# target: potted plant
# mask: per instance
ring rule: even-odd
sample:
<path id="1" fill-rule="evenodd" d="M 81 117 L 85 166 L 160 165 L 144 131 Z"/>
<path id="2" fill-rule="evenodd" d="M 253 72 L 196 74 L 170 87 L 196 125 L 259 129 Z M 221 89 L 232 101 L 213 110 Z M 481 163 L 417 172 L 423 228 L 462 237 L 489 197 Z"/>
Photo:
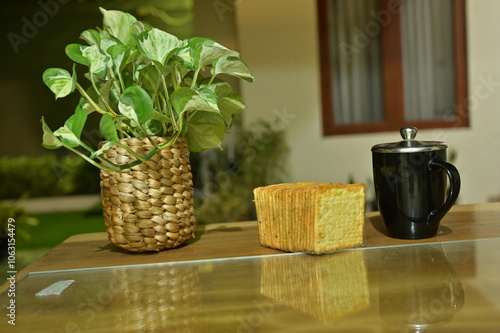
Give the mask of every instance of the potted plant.
<path id="1" fill-rule="evenodd" d="M 82 96 L 75 110 L 60 129 L 52 131 L 42 117 L 43 147 L 50 149 L 65 147 L 101 170 L 101 193 L 106 226 L 110 240 L 121 247 L 133 252 L 156 251 L 176 247 L 192 236 L 194 229 L 193 188 L 189 162 L 189 151 L 198 152 L 206 149 L 220 147 L 225 133 L 231 126 L 233 117 L 245 108 L 243 100 L 220 75 L 230 75 L 252 82 L 253 78 L 247 66 L 236 51 L 231 50 L 208 38 L 191 38 L 183 40 L 138 20 L 129 13 L 101 8 L 103 16 L 103 28 L 84 30 L 80 37 L 89 45 L 71 44 L 66 47 L 66 53 L 75 63 L 71 72 L 60 68 L 49 68 L 43 74 L 43 80 L 58 99 L 77 91 Z M 96 148 L 81 140 L 85 124 L 90 117 L 99 117 L 99 132 L 104 139 Z M 83 65 L 86 71 L 84 76 L 88 87 L 84 87 L 76 73 L 76 64 Z"/>

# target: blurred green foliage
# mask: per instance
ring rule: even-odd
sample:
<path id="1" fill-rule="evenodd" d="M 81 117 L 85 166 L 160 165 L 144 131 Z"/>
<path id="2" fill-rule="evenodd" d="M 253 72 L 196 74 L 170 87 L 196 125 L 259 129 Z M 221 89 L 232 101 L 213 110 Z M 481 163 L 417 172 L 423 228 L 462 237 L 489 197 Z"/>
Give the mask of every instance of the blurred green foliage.
<path id="1" fill-rule="evenodd" d="M 271 123 L 260 120 L 247 128 L 235 127 L 234 140 L 230 146 L 226 146 L 223 150 L 209 150 L 198 155 L 192 154 L 192 164 L 195 188 L 195 212 L 198 224 L 251 220 L 256 218 L 255 207 L 253 200 L 253 191 L 256 187 L 285 182 L 289 178 L 287 160 L 289 150 L 287 146 L 283 125 Z"/>
<path id="2" fill-rule="evenodd" d="M 52 154 L 48 154 L 40 157 L 30 157 L 26 156 L 18 157 L 0 157 L 0 199 L 11 199 L 55 196 L 77 194 L 95 194 L 99 193 L 99 173 L 98 169 L 90 165 L 77 156 L 67 155 L 60 157 Z"/>
<path id="3" fill-rule="evenodd" d="M 27 229 L 30 227 L 36 226 L 40 223 L 37 218 L 27 215 L 25 210 L 23 207 L 16 205 L 12 205 L 0 203 L 0 233 L 6 234 L 10 234 L 12 236 L 20 236 L 27 241 L 31 241 L 31 235 Z"/>

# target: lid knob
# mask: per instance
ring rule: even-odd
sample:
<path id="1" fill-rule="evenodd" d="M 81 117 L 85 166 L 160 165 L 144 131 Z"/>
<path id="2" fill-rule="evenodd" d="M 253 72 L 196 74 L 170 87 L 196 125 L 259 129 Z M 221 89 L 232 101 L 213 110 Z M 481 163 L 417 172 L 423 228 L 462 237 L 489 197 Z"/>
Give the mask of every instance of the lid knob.
<path id="1" fill-rule="evenodd" d="M 400 129 L 400 133 L 403 139 L 409 141 L 407 140 L 412 140 L 416 137 L 418 130 L 416 127 L 404 127 Z"/>

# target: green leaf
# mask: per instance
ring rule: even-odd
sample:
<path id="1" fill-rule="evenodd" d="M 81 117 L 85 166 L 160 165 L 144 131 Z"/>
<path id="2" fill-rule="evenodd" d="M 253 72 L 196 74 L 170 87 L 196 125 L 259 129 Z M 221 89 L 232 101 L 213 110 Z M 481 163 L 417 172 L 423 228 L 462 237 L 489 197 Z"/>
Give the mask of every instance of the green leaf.
<path id="1" fill-rule="evenodd" d="M 122 72 L 122 77 L 125 89 L 126 88 L 135 85 L 135 81 L 133 77 L 133 74 L 127 71 L 123 71 L 125 72 Z M 115 89 L 111 91 L 113 92 L 117 92 L 117 90 Z"/>
<path id="2" fill-rule="evenodd" d="M 101 118 L 99 126 L 100 131 L 103 136 L 105 140 L 107 140 L 111 142 L 115 142 L 119 141 L 118 135 L 117 134 L 117 130 L 115 126 L 114 118 L 109 114 L 104 114 Z"/>
<path id="3" fill-rule="evenodd" d="M 66 46 L 65 51 L 68 57 L 75 62 L 86 66 L 89 66 L 90 64 L 89 60 L 84 56 L 83 55 L 83 50 L 88 47 L 88 46 L 77 44 L 70 44 Z"/>
<path id="4" fill-rule="evenodd" d="M 53 133 L 53 134 L 61 140 L 65 145 L 70 147 L 73 148 L 77 147 L 80 145 L 80 141 L 78 137 L 69 128 L 65 126 L 61 127 Z"/>
<path id="5" fill-rule="evenodd" d="M 45 122 L 44 118 L 42 116 L 41 120 L 43 133 L 42 147 L 49 149 L 57 149 L 63 146 L 63 144 L 53 133 Z"/>
<path id="6" fill-rule="evenodd" d="M 175 54 L 175 57 L 181 62 L 182 66 L 190 70 L 195 69 L 193 62 L 193 60 L 190 53 L 191 50 L 189 45 L 187 41 L 183 40 L 182 45 Z"/>
<path id="7" fill-rule="evenodd" d="M 228 114 L 230 113 L 222 113 L 221 115 L 224 120 L 226 125 L 226 129 L 230 128 L 232 126 L 234 115 Z"/>
<path id="8" fill-rule="evenodd" d="M 153 26 L 150 24 L 146 22 L 141 21 L 137 21 L 130 25 L 136 30 L 134 31 L 138 34 L 140 34 L 142 32 L 151 30 L 152 28 L 153 30 Z"/>
<path id="9" fill-rule="evenodd" d="M 117 96 L 117 91 L 114 84 L 116 80 L 111 79 L 102 84 L 99 88 L 99 94 L 93 89 L 89 89 L 88 95 L 95 101 L 98 101 L 98 104 L 101 109 L 106 109 L 104 102 L 106 103 L 115 111 L 118 106 L 119 96 Z"/>
<path id="10" fill-rule="evenodd" d="M 202 68 L 207 65 L 212 63 L 215 60 L 224 57 L 228 57 L 232 56 L 237 57 L 239 56 L 238 52 L 229 49 L 211 39 L 206 38 L 202 38 L 196 37 L 188 40 L 190 48 L 190 53 L 193 60 L 193 64 L 195 68 Z"/>
<path id="11" fill-rule="evenodd" d="M 215 148 L 220 148 L 223 140 L 226 128 L 224 119 L 219 114 L 208 112 L 196 112 L 191 116 L 187 125 L 187 130 L 186 137 L 188 141 L 189 149 L 194 152 L 200 152 L 206 149 Z"/>
<path id="12" fill-rule="evenodd" d="M 229 56 L 231 57 L 226 57 L 220 58 L 215 60 L 211 71 L 212 75 L 225 74 L 238 77 L 245 80 L 249 82 L 253 82 L 254 78 L 245 62 L 239 57 Z"/>
<path id="13" fill-rule="evenodd" d="M 218 104 L 217 103 L 217 97 L 215 93 L 211 90 L 207 88 L 199 88 L 197 91 L 200 98 L 204 101 L 205 101 L 208 106 L 208 108 L 201 108 L 197 110 L 200 110 L 215 112 L 219 112 Z"/>
<path id="14" fill-rule="evenodd" d="M 161 67 L 164 67 L 168 59 L 182 46 L 182 42 L 178 38 L 159 29 L 154 28 L 150 30 L 140 33 L 138 37 L 138 48 L 142 55 L 157 63 L 161 64 Z"/>
<path id="15" fill-rule="evenodd" d="M 132 86 L 127 88 L 120 97 L 119 108 L 120 112 L 126 117 L 140 124 L 144 123 L 151 118 L 153 111 L 153 103 L 150 96 L 144 89 L 137 86 Z"/>
<path id="16" fill-rule="evenodd" d="M 122 45 L 122 43 L 118 40 L 112 36 L 103 31 L 101 31 L 101 40 L 99 46 L 99 48 L 103 53 L 107 51 L 111 46 L 118 45 Z"/>
<path id="17" fill-rule="evenodd" d="M 161 76 L 159 71 L 152 63 L 147 65 L 143 65 L 138 67 L 138 71 L 139 75 L 138 80 L 143 83 L 143 85 L 147 90 L 152 91 L 157 91 L 161 82 Z"/>
<path id="18" fill-rule="evenodd" d="M 80 38 L 84 40 L 90 45 L 95 45 L 99 46 L 100 44 L 101 39 L 100 35 L 98 31 L 94 29 L 89 29 L 84 31 L 83 31 L 80 36 Z"/>
<path id="19" fill-rule="evenodd" d="M 233 90 L 229 85 L 218 85 L 215 89 L 215 93 L 217 97 L 218 105 L 220 111 L 224 114 L 226 113 L 231 114 L 239 114 L 244 110 L 246 106 L 242 98 L 235 92 Z"/>
<path id="20" fill-rule="evenodd" d="M 180 114 L 187 111 L 205 111 L 219 113 L 219 111 L 216 103 L 217 99 L 214 93 L 208 89 L 201 89 L 200 93 L 190 88 L 183 87 L 178 89 L 171 94 L 171 98 L 172 104 L 177 113 Z"/>
<path id="21" fill-rule="evenodd" d="M 95 151 L 88 157 L 91 159 L 95 159 L 95 158 L 108 150 L 116 144 L 116 142 L 110 141 L 106 142 L 101 146 L 101 148 L 96 151 Z"/>
<path id="22" fill-rule="evenodd" d="M 97 110 L 95 110 L 95 109 L 85 98 L 81 97 L 79 101 L 78 107 L 79 107 L 87 111 L 87 114 L 91 113 Z"/>
<path id="23" fill-rule="evenodd" d="M 116 44 L 111 46 L 105 51 L 110 55 L 108 56 L 110 56 L 117 74 L 121 73 L 126 65 L 128 64 L 129 60 L 130 52 L 130 48 L 122 44 Z"/>
<path id="24" fill-rule="evenodd" d="M 139 119 L 138 121 L 137 115 L 133 107 L 129 105 L 125 104 L 120 101 L 119 104 L 119 110 L 121 114 L 131 121 L 132 121 L 131 126 L 136 127 L 139 123 Z M 127 129 L 128 132 L 132 129 Z"/>
<path id="25" fill-rule="evenodd" d="M 43 76 L 43 81 L 55 95 L 56 99 L 66 96 L 73 92 L 76 88 L 76 75 L 74 65 L 73 68 L 73 76 L 67 71 L 63 69 L 57 68 L 50 68 L 44 71 Z"/>
<path id="26" fill-rule="evenodd" d="M 170 123 L 171 121 L 171 120 L 168 116 L 161 113 L 155 110 L 152 115 L 151 118 L 152 120 L 156 120 L 162 123 Z"/>
<path id="27" fill-rule="evenodd" d="M 107 68 L 107 63 L 110 58 L 102 54 L 97 46 L 93 45 L 86 48 L 82 50 L 82 55 L 88 60 L 90 64 L 89 69 L 90 74 L 94 74 L 99 77 L 103 78 L 106 74 Z"/>
<path id="28" fill-rule="evenodd" d="M 163 129 L 163 126 L 161 122 L 157 120 L 153 119 L 151 119 L 146 122 L 147 135 L 156 135 L 160 133 Z"/>
<path id="29" fill-rule="evenodd" d="M 76 109 L 74 114 L 70 117 L 69 117 L 65 123 L 65 127 L 66 127 L 72 131 L 77 138 L 80 138 L 82 132 L 87 119 L 88 114 L 86 110 L 82 108 L 81 108 L 79 104 Z"/>
<path id="30" fill-rule="evenodd" d="M 113 10 L 106 10 L 100 7 L 100 10 L 103 15 L 103 26 L 106 31 L 126 45 L 135 45 L 136 43 L 135 36 L 137 35 L 133 26 L 131 25 L 138 21 L 135 17 L 130 14 L 121 11 Z"/>

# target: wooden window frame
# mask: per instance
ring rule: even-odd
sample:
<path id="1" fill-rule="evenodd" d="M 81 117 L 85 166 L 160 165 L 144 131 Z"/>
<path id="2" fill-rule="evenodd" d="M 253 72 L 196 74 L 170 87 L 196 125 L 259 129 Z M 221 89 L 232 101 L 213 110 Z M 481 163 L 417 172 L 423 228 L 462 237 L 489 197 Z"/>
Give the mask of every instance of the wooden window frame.
<path id="1" fill-rule="evenodd" d="M 332 69 L 328 25 L 328 0 L 317 0 L 319 39 L 319 49 L 321 81 L 323 136 L 350 134 L 355 134 L 390 131 L 396 131 L 405 126 L 415 126 L 421 129 L 438 128 L 465 127 L 469 126 L 466 44 L 465 0 L 452 0 L 454 9 L 453 16 L 455 67 L 455 101 L 456 115 L 450 119 L 423 121 L 405 121 L 404 116 L 404 101 L 401 36 L 400 14 L 391 15 L 391 24 L 381 29 L 383 86 L 383 96 L 385 108 L 385 120 L 380 122 L 339 125 L 335 124 L 333 108 L 332 83 Z M 393 10 L 395 5 L 400 5 L 400 0 L 381 0 L 381 10 Z"/>

